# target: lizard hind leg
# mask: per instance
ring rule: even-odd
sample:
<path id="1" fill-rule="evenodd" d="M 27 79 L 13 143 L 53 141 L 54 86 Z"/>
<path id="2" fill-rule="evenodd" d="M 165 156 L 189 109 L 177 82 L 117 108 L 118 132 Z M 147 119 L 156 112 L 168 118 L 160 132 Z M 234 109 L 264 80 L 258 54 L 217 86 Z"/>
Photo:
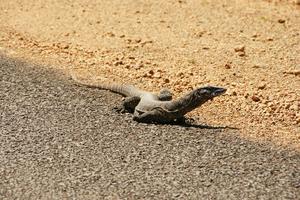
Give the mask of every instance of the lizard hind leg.
<path id="1" fill-rule="evenodd" d="M 134 97 L 126 97 L 124 101 L 123 101 L 121 106 L 115 107 L 114 110 L 116 110 L 118 112 L 123 113 L 127 112 L 132 113 L 134 112 L 135 108 L 139 103 L 141 99 L 141 98 L 137 96 L 132 96 Z"/>
<path id="2" fill-rule="evenodd" d="M 158 95 L 158 99 L 161 101 L 171 101 L 172 99 L 172 92 L 171 94 L 170 90 L 166 89 L 162 89 Z"/>

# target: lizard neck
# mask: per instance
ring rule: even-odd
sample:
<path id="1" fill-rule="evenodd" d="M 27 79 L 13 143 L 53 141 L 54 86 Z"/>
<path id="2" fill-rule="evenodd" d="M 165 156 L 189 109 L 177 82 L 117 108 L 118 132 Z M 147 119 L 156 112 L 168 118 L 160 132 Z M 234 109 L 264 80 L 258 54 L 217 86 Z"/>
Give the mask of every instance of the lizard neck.
<path id="1" fill-rule="evenodd" d="M 210 99 L 205 96 L 199 97 L 199 95 L 197 95 L 195 90 L 183 96 L 182 97 L 170 102 L 170 103 L 168 106 L 168 110 L 174 112 L 175 112 L 182 116 L 200 106 Z"/>

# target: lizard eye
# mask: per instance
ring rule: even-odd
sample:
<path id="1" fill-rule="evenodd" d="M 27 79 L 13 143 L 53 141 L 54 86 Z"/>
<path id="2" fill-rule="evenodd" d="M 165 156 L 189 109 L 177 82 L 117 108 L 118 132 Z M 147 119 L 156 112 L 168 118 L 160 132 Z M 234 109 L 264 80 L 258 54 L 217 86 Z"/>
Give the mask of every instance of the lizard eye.
<path id="1" fill-rule="evenodd" d="M 211 93 L 206 89 L 201 88 L 201 90 L 200 88 L 197 92 L 198 97 L 199 96 Z"/>

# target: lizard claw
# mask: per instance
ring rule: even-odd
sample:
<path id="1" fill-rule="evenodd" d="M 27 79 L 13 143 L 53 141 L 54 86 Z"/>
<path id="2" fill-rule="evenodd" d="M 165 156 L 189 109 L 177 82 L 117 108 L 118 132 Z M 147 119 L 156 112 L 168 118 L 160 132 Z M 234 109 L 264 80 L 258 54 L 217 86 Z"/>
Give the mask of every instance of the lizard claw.
<path id="1" fill-rule="evenodd" d="M 195 119 L 191 118 L 183 117 L 179 118 L 178 117 L 175 121 L 176 124 L 191 124 L 195 123 Z"/>
<path id="2" fill-rule="evenodd" d="M 118 107 L 114 107 L 113 110 L 118 113 L 125 113 L 126 112 L 124 108 L 120 106 Z"/>
<path id="3" fill-rule="evenodd" d="M 137 116 L 133 116 L 133 120 L 136 121 L 138 121 L 138 117 Z"/>

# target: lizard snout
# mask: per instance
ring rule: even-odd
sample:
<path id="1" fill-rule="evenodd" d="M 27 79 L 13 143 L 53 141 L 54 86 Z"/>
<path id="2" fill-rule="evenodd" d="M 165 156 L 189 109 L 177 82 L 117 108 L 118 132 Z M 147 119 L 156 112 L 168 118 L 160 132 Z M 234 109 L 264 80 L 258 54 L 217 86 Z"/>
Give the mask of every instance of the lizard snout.
<path id="1" fill-rule="evenodd" d="M 228 90 L 224 88 L 218 88 L 214 90 L 212 94 L 214 95 L 212 96 L 218 96 L 223 94 Z"/>

